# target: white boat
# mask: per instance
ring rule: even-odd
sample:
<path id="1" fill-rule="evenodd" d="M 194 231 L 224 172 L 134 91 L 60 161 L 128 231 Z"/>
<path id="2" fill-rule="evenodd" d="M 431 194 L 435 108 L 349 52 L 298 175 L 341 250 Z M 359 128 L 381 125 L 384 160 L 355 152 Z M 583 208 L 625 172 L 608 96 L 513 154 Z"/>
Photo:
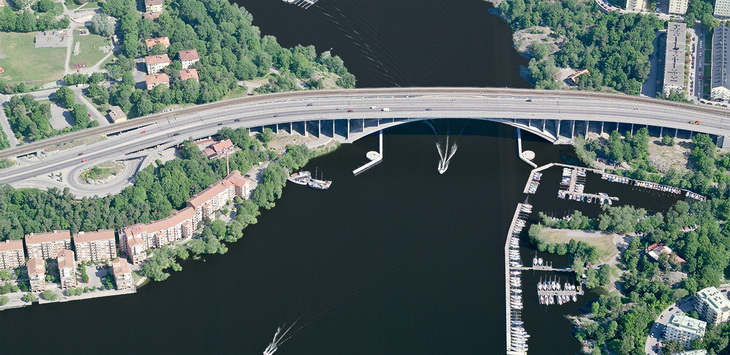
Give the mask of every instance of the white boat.
<path id="1" fill-rule="evenodd" d="M 293 183 L 301 185 L 308 185 L 311 179 L 311 172 L 309 171 L 300 171 L 290 175 L 287 180 Z"/>
<path id="2" fill-rule="evenodd" d="M 314 178 L 311 178 L 308 183 L 308 186 L 319 190 L 325 190 L 329 189 L 332 183 L 332 181 Z"/>

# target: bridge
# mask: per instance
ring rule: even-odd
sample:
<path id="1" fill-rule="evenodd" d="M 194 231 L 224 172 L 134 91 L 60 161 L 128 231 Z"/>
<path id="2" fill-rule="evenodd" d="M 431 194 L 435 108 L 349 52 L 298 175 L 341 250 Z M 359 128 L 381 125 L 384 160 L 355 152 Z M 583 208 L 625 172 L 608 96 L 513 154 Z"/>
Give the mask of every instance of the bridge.
<path id="1" fill-rule="evenodd" d="M 495 88 L 375 88 L 369 89 L 307 91 L 271 94 L 233 99 L 143 117 L 116 124 L 91 128 L 0 151 L 0 159 L 18 158 L 18 165 L 0 171 L 0 183 L 10 183 L 27 180 L 63 169 L 86 166 L 110 160 L 140 159 L 147 164 L 152 159 L 144 159 L 153 153 L 178 144 L 187 139 L 210 136 L 225 126 L 234 128 L 243 127 L 258 130 L 268 127 L 275 131 L 283 130 L 295 134 L 329 137 L 344 143 L 353 142 L 373 132 L 401 124 L 423 120 L 459 118 L 489 120 L 517 127 L 555 143 L 569 143 L 575 135 L 591 132 L 601 133 L 618 129 L 622 132 L 648 127 L 651 135 L 689 137 L 697 132 L 711 134 L 721 146 L 730 146 L 724 137 L 730 137 L 730 110 L 624 95 L 577 91 L 555 91 Z M 101 137 L 101 141 L 63 150 L 53 150 L 60 144 Z M 82 162 L 79 153 L 83 153 L 87 162 Z"/>

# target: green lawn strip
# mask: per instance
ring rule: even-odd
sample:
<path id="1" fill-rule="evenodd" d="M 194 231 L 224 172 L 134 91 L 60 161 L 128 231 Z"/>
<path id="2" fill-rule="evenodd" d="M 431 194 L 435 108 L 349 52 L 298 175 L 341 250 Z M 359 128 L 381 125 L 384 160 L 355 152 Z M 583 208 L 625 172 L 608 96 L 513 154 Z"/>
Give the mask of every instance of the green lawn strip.
<path id="1" fill-rule="evenodd" d="M 596 247 L 601 262 L 607 262 L 610 258 L 618 253 L 618 250 L 613 242 L 614 234 L 604 234 L 600 232 L 586 231 L 578 231 L 548 228 L 544 228 L 541 234 L 541 239 L 549 243 L 569 243 L 571 240 L 582 241 L 592 246 Z"/>
<path id="2" fill-rule="evenodd" d="M 87 67 L 91 67 L 103 59 L 107 54 L 100 50 L 99 47 L 104 46 L 111 46 L 109 39 L 104 37 L 93 34 L 82 36 L 78 35 L 78 30 L 75 30 L 74 37 L 74 47 L 72 48 L 71 65 L 74 63 L 86 62 Z M 75 49 L 76 43 L 80 43 L 79 52 L 78 56 L 73 54 Z"/>
<path id="3" fill-rule="evenodd" d="M 12 33 L 2 32 L 0 35 L 0 66 L 4 69 L 4 73 L 0 74 L 0 78 L 4 78 L 10 83 L 26 82 L 31 86 L 39 85 L 57 80 L 63 77 L 66 48 L 36 48 L 34 43 L 35 33 Z"/>

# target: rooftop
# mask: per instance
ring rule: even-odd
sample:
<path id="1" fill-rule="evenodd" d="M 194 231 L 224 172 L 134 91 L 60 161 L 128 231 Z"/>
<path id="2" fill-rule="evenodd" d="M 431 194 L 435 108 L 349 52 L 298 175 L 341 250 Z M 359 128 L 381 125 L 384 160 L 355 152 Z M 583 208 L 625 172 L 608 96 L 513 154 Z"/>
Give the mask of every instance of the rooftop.
<path id="1" fill-rule="evenodd" d="M 165 63 L 171 63 L 171 59 L 170 61 L 168 54 L 163 54 L 161 55 L 156 55 L 146 56 L 145 58 L 145 62 L 147 65 L 151 65 Z"/>
<path id="2" fill-rule="evenodd" d="M 145 81 L 147 85 L 152 84 L 169 84 L 170 80 L 169 81 L 169 77 L 167 74 L 161 73 L 162 74 L 145 75 Z"/>
<path id="3" fill-rule="evenodd" d="M 148 50 L 158 44 L 162 45 L 166 48 L 170 46 L 170 42 L 169 37 L 161 37 L 157 38 L 147 39 L 146 38 L 145 43 Z"/>
<path id="4" fill-rule="evenodd" d="M 669 22 L 668 26 L 666 42 L 664 77 L 664 85 L 679 87 L 684 87 L 685 46 L 686 42 L 686 25 L 683 23 L 673 22 Z"/>
<path id="5" fill-rule="evenodd" d="M 197 69 L 186 69 L 180 71 L 180 80 L 185 81 L 185 80 L 193 78 L 194 79 L 199 80 L 199 75 L 198 77 Z"/>
<path id="6" fill-rule="evenodd" d="M 166 218 L 147 224 L 146 227 L 148 233 L 153 233 L 167 229 L 180 224 L 188 220 L 192 220 L 195 215 L 195 211 L 190 207 L 186 207 L 170 216 Z"/>
<path id="7" fill-rule="evenodd" d="M 730 301 L 718 290 L 713 286 L 700 290 L 696 295 L 696 297 L 707 304 L 710 309 L 712 309 L 716 313 L 721 313 L 730 312 Z"/>
<path id="8" fill-rule="evenodd" d="M 163 4 L 163 0 L 145 0 L 145 5 L 148 6 L 161 5 Z"/>
<path id="9" fill-rule="evenodd" d="M 64 250 L 58 252 L 58 268 L 61 269 L 70 268 L 74 268 L 76 267 L 75 262 L 74 252 L 70 250 L 64 249 Z"/>
<path id="10" fill-rule="evenodd" d="M 109 109 L 108 113 L 112 120 L 116 122 L 117 121 L 121 119 L 126 119 L 127 117 L 126 115 L 121 108 L 122 107 L 116 106 L 111 106 Z"/>
<path id="11" fill-rule="evenodd" d="M 182 61 L 187 61 L 198 60 L 199 58 L 198 54 L 196 49 L 189 49 L 191 50 L 187 50 L 179 51 L 179 59 Z"/>
<path id="12" fill-rule="evenodd" d="M 126 259 L 118 258 L 116 258 L 111 262 L 113 270 L 113 274 L 116 275 L 125 274 L 129 274 L 131 273 L 131 269 Z"/>
<path id="13" fill-rule="evenodd" d="M 668 323 L 667 324 L 668 327 L 673 327 L 686 332 L 701 336 L 703 336 L 705 332 L 706 326 L 706 322 L 692 318 L 683 314 L 673 314 Z"/>
<path id="14" fill-rule="evenodd" d="M 94 232 L 80 232 L 74 237 L 74 241 L 77 243 L 96 241 L 107 240 L 115 240 L 115 234 L 113 230 L 103 230 L 99 229 L 98 231 Z"/>
<path id="15" fill-rule="evenodd" d="M 22 240 L 7 240 L 0 242 L 0 252 L 19 250 L 22 251 L 23 249 L 23 244 Z"/>
<path id="16" fill-rule="evenodd" d="M 31 233 L 25 236 L 26 244 L 34 244 L 47 242 L 62 241 L 71 241 L 71 235 L 69 230 L 65 230 L 57 231 L 54 230 L 53 232 L 39 233 Z"/>
<path id="17" fill-rule="evenodd" d="M 42 259 L 38 258 L 32 258 L 34 259 L 29 259 L 26 265 L 27 265 L 27 269 L 28 273 L 29 276 L 36 275 L 44 275 L 45 273 L 45 263 Z"/>

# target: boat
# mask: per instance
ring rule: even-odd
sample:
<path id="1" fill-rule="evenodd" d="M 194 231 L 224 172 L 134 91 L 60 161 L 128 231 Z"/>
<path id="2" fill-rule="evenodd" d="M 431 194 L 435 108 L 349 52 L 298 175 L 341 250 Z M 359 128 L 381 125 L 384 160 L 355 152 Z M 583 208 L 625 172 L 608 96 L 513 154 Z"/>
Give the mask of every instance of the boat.
<path id="1" fill-rule="evenodd" d="M 309 171 L 300 171 L 290 175 L 287 180 L 293 183 L 301 185 L 308 185 L 311 179 L 311 172 Z"/>
<path id="2" fill-rule="evenodd" d="M 332 183 L 332 181 L 314 178 L 311 178 L 308 183 L 308 186 L 315 189 L 321 190 L 325 190 L 329 189 Z"/>

